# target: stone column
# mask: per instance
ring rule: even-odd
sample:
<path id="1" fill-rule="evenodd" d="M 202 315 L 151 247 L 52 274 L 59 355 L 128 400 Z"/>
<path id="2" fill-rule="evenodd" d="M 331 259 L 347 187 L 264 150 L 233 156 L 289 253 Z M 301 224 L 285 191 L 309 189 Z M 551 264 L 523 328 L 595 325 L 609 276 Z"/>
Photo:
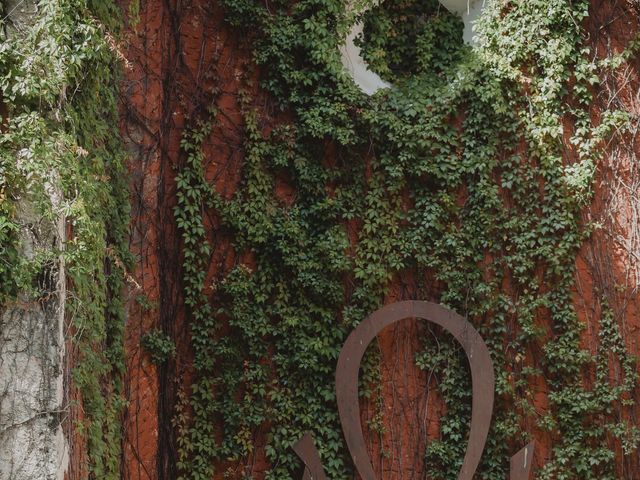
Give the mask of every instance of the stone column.
<path id="1" fill-rule="evenodd" d="M 24 292 L 6 305 L 0 305 L 0 480 L 63 480 L 68 462 L 68 449 L 61 425 L 65 417 L 63 381 L 65 289 L 65 274 L 64 261 L 60 253 L 64 246 L 65 220 L 61 213 L 54 219 L 42 218 L 35 209 L 33 200 L 27 193 L 19 201 L 17 216 L 20 226 L 21 256 L 31 259 L 39 252 L 50 252 L 51 256 L 38 272 L 36 293 Z M 28 28 L 37 14 L 36 4 L 31 0 L 10 0 L 3 10 L 7 16 L 4 35 L 19 35 Z M 62 198 L 56 173 L 49 171 L 45 189 L 53 211 L 58 211 Z M 20 152 L 15 160 L 20 163 Z"/>

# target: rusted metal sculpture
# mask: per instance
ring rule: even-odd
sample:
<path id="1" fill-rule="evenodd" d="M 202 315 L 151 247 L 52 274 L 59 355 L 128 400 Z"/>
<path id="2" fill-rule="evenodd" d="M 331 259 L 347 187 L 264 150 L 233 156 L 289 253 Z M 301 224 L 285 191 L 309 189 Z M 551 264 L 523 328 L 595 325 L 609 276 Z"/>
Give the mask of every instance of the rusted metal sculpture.
<path id="1" fill-rule="evenodd" d="M 535 442 L 533 441 L 511 458 L 510 467 L 510 480 L 529 480 L 531 473 L 531 469 L 535 448 Z"/>
<path id="2" fill-rule="evenodd" d="M 319 455 L 312 437 L 308 432 L 292 447 L 295 452 L 303 461 L 305 467 L 302 480 L 327 480 L 324 471 Z"/>
<path id="3" fill-rule="evenodd" d="M 495 383 L 493 365 L 484 340 L 468 321 L 452 311 L 434 303 L 419 301 L 405 301 L 392 304 L 382 308 L 365 319 L 348 337 L 339 356 L 336 372 L 336 394 L 342 429 L 354 464 L 362 480 L 378 480 L 368 455 L 360 422 L 360 411 L 358 397 L 358 373 L 363 356 L 369 344 L 386 327 L 407 318 L 419 318 L 437 324 L 453 335 L 463 348 L 469 361 L 472 379 L 472 417 L 468 446 L 457 480 L 471 480 L 479 464 L 486 441 L 492 417 Z M 311 435 L 307 433 L 293 448 L 306 465 L 303 480 L 327 480 L 319 456 Z M 534 448 L 532 442 L 511 459 L 510 480 L 529 480 Z"/>

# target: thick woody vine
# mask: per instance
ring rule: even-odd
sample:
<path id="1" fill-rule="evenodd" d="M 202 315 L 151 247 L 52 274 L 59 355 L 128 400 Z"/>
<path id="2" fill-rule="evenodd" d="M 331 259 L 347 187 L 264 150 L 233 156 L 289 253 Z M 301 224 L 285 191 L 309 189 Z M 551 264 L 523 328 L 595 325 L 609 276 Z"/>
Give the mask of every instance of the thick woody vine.
<path id="1" fill-rule="evenodd" d="M 498 408 L 479 477 L 487 479 L 505 479 L 508 454 L 528 441 L 534 431 L 551 437 L 553 446 L 537 479 L 619 479 L 615 462 L 637 450 L 638 430 L 624 419 L 637 378 L 634 363 L 627 353 L 617 323 L 603 300 L 598 348 L 592 353 L 582 345 L 582 327 L 572 302 L 575 256 L 593 226 L 580 222 L 580 212 L 589 204 L 593 177 L 609 137 L 629 127 L 631 120 L 623 110 L 604 110 L 595 124 L 590 109 L 602 76 L 635 55 L 632 44 L 623 55 L 606 62 L 594 61 L 582 26 L 588 14 L 589 2 L 568 0 L 491 2 L 479 27 L 480 47 L 473 51 L 460 43 L 462 24 L 431 0 L 385 3 L 368 14 L 362 47 L 369 64 L 396 86 L 367 100 L 341 72 L 337 49 L 348 22 L 343 1 L 317 0 L 295 3 L 224 0 L 228 22 L 245 32 L 261 72 L 262 87 L 293 116 L 268 132 L 261 128 L 260 112 L 245 89 L 240 98 L 245 123 L 244 166 L 235 197 L 223 200 L 204 177 L 202 146 L 217 113 L 185 135 L 182 147 L 188 159 L 177 179 L 178 193 L 177 222 L 183 233 L 185 295 L 192 322 L 195 380 L 185 392 L 178 420 L 181 478 L 210 478 L 216 465 L 240 465 L 240 472 L 250 479 L 255 436 L 266 435 L 265 453 L 271 466 L 266 479 L 292 478 L 299 465 L 289 448 L 305 430 L 313 430 L 329 478 L 349 478 L 352 471 L 337 421 L 332 372 L 342 341 L 354 325 L 383 302 L 393 277 L 411 273 L 418 279 L 418 296 L 445 304 L 468 316 L 488 342 L 497 370 Z M 462 356 L 453 343 L 425 341 L 424 351 L 415 357 L 418 365 L 436 375 L 447 407 L 438 438 L 430 443 L 425 453 L 430 479 L 454 478 L 463 456 L 470 415 L 469 379 Z M 233 236 L 238 261 L 222 280 L 209 286 L 206 273 L 211 249 L 204 226 L 204 212 L 212 211 Z M 375 354 L 365 370 L 362 393 L 375 395 Z M 537 410 L 530 386 L 544 384 L 550 408 Z M 284 177 L 294 190 L 293 201 L 278 197 L 275 184 Z M 616 364 L 621 374 L 612 380 L 606 372 Z M 230 467 L 225 473 L 236 478 L 240 473 Z M 439 285 L 439 295 L 426 279 Z"/>

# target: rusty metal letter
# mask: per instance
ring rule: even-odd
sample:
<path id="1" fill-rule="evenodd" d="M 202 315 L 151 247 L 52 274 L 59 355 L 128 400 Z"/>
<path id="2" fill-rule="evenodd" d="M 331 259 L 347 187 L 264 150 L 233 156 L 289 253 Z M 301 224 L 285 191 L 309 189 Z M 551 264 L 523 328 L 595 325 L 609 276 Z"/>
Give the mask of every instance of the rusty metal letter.
<path id="1" fill-rule="evenodd" d="M 295 452 L 303 461 L 305 467 L 302 480 L 326 480 L 326 478 L 321 461 L 312 436 L 308 432 L 292 447 Z"/>
<path id="2" fill-rule="evenodd" d="M 493 365 L 485 342 L 472 325 L 458 314 L 437 304 L 423 301 L 405 301 L 388 305 L 376 311 L 359 324 L 346 340 L 339 357 L 336 372 L 336 394 L 342 429 L 354 464 L 362 480 L 377 480 L 366 447 L 360 421 L 360 411 L 358 393 L 358 375 L 361 362 L 367 347 L 380 332 L 386 327 L 407 318 L 420 318 L 440 326 L 454 337 L 464 349 L 470 365 L 472 381 L 472 416 L 468 444 L 462 466 L 458 474 L 458 480 L 472 480 L 480 461 L 486 442 L 492 418 L 495 382 Z M 326 480 L 320 459 L 311 435 L 307 433 L 293 448 L 306 465 L 303 480 Z M 511 459 L 510 480 L 530 480 L 535 442 L 531 442 Z"/>
<path id="3" fill-rule="evenodd" d="M 535 448 L 535 442 L 533 441 L 511 458 L 510 467 L 510 480 L 529 480 L 531 476 L 532 464 Z"/>
<path id="4" fill-rule="evenodd" d="M 437 324 L 453 335 L 462 346 L 470 363 L 473 395 L 471 427 L 468 446 L 458 480 L 471 480 L 480 461 L 487 437 L 492 417 L 494 394 L 494 371 L 489 352 L 483 339 L 469 322 L 459 315 L 437 304 L 421 301 L 406 301 L 389 305 L 378 310 L 364 320 L 349 336 L 344 345 L 339 358 L 336 373 L 336 390 L 339 413 L 346 441 L 355 466 L 363 480 L 377 480 L 367 452 L 360 422 L 360 412 L 358 394 L 358 374 L 361 361 L 368 345 L 385 327 L 407 318 L 419 318 Z"/>

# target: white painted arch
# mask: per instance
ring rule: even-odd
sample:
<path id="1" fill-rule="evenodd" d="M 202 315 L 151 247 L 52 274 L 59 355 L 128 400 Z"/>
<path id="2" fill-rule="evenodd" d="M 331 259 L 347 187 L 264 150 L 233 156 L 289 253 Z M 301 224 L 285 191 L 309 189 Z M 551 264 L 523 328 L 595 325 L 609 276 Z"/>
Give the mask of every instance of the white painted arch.
<path id="1" fill-rule="evenodd" d="M 351 28 L 345 40 L 345 42 L 340 48 L 342 63 L 346 72 L 352 77 L 354 81 L 365 94 L 370 95 L 381 89 L 389 88 L 391 85 L 384 81 L 375 73 L 370 70 L 361 55 L 361 49 L 354 44 L 355 39 L 362 34 L 363 28 L 363 22 L 356 22 Z M 464 23 L 464 32 L 463 37 L 466 42 L 472 45 L 474 44 L 474 39 L 473 24 L 480 14 L 485 5 L 486 0 L 439 0 L 442 5 L 453 13 L 460 15 Z M 362 11 L 364 12 L 373 5 L 371 4 Z"/>

